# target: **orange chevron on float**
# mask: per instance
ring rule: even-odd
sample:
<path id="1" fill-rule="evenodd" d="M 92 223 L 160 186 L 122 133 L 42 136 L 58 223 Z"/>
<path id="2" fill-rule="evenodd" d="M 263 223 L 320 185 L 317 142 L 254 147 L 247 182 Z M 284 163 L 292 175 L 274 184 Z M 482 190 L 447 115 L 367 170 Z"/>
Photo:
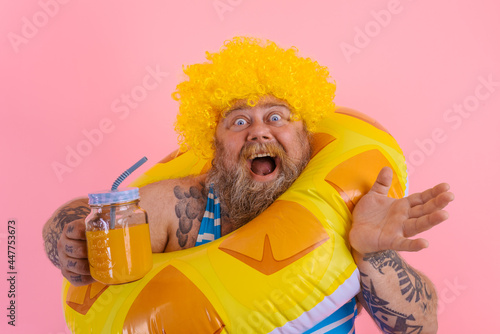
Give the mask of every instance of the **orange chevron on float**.
<path id="1" fill-rule="evenodd" d="M 325 242 L 329 237 L 319 220 L 308 210 L 299 204 L 288 201 L 279 200 L 274 203 L 263 213 L 254 219 L 254 223 L 240 228 L 240 233 L 231 235 L 218 246 L 223 251 L 266 275 L 272 274 L 280 270 L 304 256 Z M 295 217 L 294 221 L 289 220 L 289 217 Z"/>
<path id="2" fill-rule="evenodd" d="M 66 300 L 66 304 L 73 309 L 79 313 L 85 315 L 99 297 L 108 287 L 104 284 L 97 282 L 95 282 L 89 285 L 77 287 L 70 285 L 67 296 Z"/>
<path id="3" fill-rule="evenodd" d="M 325 133 L 313 133 L 312 136 L 312 149 L 311 158 L 312 158 L 324 148 L 336 139 L 335 137 L 329 134 Z"/>
<path id="4" fill-rule="evenodd" d="M 352 213 L 355 205 L 364 194 L 368 193 L 371 187 L 376 180 L 379 172 L 385 166 L 392 166 L 381 152 L 375 149 L 363 152 L 341 163 L 330 171 L 324 180 L 337 190 Z M 404 192 L 399 180 L 397 177 L 393 177 L 392 183 L 388 196 L 395 198 L 400 198 L 404 196 Z"/>
<path id="5" fill-rule="evenodd" d="M 141 291 L 132 304 L 129 310 L 123 326 L 123 334 L 136 333 L 143 323 L 152 323 L 161 324 L 160 328 L 168 328 L 170 333 L 220 333 L 224 327 L 222 320 L 215 309 L 210 302 L 195 284 L 181 272 L 173 266 L 169 265 L 163 269 L 153 278 L 149 281 Z"/>

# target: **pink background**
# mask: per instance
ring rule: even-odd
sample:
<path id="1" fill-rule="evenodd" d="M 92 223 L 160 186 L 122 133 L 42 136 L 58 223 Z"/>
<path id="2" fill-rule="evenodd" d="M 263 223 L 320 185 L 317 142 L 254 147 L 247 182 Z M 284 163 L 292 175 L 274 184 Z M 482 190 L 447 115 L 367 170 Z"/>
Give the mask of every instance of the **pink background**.
<path id="1" fill-rule="evenodd" d="M 271 39 L 284 47 L 297 46 L 302 54 L 314 58 L 329 68 L 338 85 L 336 103 L 367 113 L 385 125 L 402 146 L 411 165 L 410 191 L 420 191 L 441 181 L 450 182 L 457 198 L 449 207 L 451 218 L 444 224 L 426 233 L 432 247 L 417 254 L 404 254 L 410 263 L 431 277 L 441 298 L 439 311 L 440 333 L 496 333 L 500 327 L 492 315 L 498 299 L 498 219 L 492 215 L 499 186 L 500 154 L 500 76 L 499 5 L 497 1 L 444 1 L 376 0 L 366 4 L 359 1 L 299 1 L 191 0 L 171 2 L 163 1 L 111 1 L 27 0 L 0 2 L 0 92 L 1 127 L 0 308 L 0 333 L 66 333 L 60 298 L 61 276 L 45 257 L 41 235 L 43 223 L 59 205 L 76 196 L 110 187 L 116 176 L 145 154 L 150 160 L 138 173 L 150 167 L 177 146 L 172 124 L 178 107 L 170 95 L 182 76 L 182 64 L 204 61 L 204 51 L 216 51 L 225 40 L 237 35 L 247 35 Z M 17 327 L 7 326 L 7 222 L 10 218 L 17 221 Z M 54 164 L 66 165 L 67 151 L 79 149 L 84 155 L 58 177 L 53 168 Z M 155 87 L 147 91 L 140 87 L 150 68 L 162 72 Z M 90 146 L 84 133 L 98 128 L 101 122 L 108 122 L 105 134 Z M 357 333 L 375 333 L 373 325 L 364 312 L 357 324 Z M 130 107 L 120 101 L 122 94 L 132 94 L 136 103 Z M 465 105 L 463 116 L 451 111 L 454 105 Z M 493 81 L 487 88 L 481 80 Z"/>

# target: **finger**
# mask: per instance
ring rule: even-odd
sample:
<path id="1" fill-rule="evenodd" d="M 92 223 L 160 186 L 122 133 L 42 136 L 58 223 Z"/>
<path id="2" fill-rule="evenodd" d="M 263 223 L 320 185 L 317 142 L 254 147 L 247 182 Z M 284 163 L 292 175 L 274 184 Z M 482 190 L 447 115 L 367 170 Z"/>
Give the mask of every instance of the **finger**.
<path id="1" fill-rule="evenodd" d="M 403 235 L 406 237 L 411 237 L 415 235 L 423 232 L 430 229 L 435 226 L 441 223 L 449 218 L 449 214 L 445 211 L 441 210 L 431 213 L 433 214 L 426 215 L 422 217 L 410 219 L 403 224 Z"/>
<path id="2" fill-rule="evenodd" d="M 59 261 L 61 265 L 61 269 L 65 269 L 72 272 L 79 274 L 86 275 L 90 275 L 90 268 L 88 259 L 75 258 L 69 257 L 65 254 L 61 254 L 59 257 Z"/>
<path id="3" fill-rule="evenodd" d="M 411 206 L 415 206 L 418 205 L 423 204 L 427 202 L 433 198 L 438 196 L 440 193 L 447 192 L 450 188 L 450 186 L 446 183 L 442 183 L 437 185 L 432 188 L 425 190 L 424 192 L 418 193 L 413 194 L 407 197 Z"/>
<path id="4" fill-rule="evenodd" d="M 391 248 L 392 249 L 396 251 L 403 251 L 416 252 L 428 247 L 429 245 L 428 241 L 422 238 L 416 239 L 415 239 L 400 238 L 396 240 L 394 244 Z"/>
<path id="5" fill-rule="evenodd" d="M 391 168 L 386 166 L 386 167 L 382 168 L 378 175 L 376 180 L 371 189 L 370 192 L 374 192 L 383 195 L 387 195 L 391 186 L 393 174 L 393 172 Z"/>
<path id="6" fill-rule="evenodd" d="M 409 209 L 408 214 L 409 218 L 418 218 L 422 216 L 427 215 L 442 209 L 446 207 L 450 202 L 454 200 L 454 195 L 450 192 L 443 192 L 445 193 L 440 193 L 434 198 L 426 202 L 421 205 L 417 205 Z"/>
<path id="7" fill-rule="evenodd" d="M 59 257 L 62 254 L 64 254 L 68 257 L 77 258 L 87 258 L 87 245 L 86 241 L 69 239 L 62 236 L 57 245 Z"/>
<path id="8" fill-rule="evenodd" d="M 72 272 L 65 269 L 62 269 L 61 271 L 63 275 L 72 285 L 76 286 L 80 286 L 87 285 L 96 281 L 89 275 L 84 275 Z"/>
<path id="9" fill-rule="evenodd" d="M 67 238 L 71 239 L 86 240 L 85 229 L 85 219 L 83 218 L 71 222 L 64 227 L 63 232 L 66 236 Z"/>

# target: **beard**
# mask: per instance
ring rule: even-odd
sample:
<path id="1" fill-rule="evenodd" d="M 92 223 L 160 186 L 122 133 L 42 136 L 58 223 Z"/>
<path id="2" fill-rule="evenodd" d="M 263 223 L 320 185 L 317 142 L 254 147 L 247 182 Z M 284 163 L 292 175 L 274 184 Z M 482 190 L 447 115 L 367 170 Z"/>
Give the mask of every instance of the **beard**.
<path id="1" fill-rule="evenodd" d="M 206 188 L 213 184 L 221 203 L 222 212 L 228 215 L 235 229 L 244 225 L 264 211 L 283 193 L 288 189 L 301 173 L 309 161 L 311 154 L 311 147 L 308 133 L 299 134 L 296 149 L 301 151 L 300 158 L 294 160 L 287 155 L 282 145 L 276 142 L 268 143 L 246 143 L 240 152 L 239 161 L 232 163 L 222 144 L 216 140 L 216 148 L 215 157 L 212 163 L 212 167 L 207 176 Z M 266 182 L 259 182 L 252 179 L 247 160 L 250 155 L 257 152 L 269 152 L 280 159 L 280 166 L 277 175 L 274 180 Z"/>

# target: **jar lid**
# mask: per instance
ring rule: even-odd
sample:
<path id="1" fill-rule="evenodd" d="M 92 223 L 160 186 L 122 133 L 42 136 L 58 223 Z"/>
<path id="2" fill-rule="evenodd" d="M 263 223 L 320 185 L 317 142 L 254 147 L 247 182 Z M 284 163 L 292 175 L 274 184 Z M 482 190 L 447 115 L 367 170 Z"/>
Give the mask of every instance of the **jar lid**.
<path id="1" fill-rule="evenodd" d="M 139 199 L 139 188 L 127 188 L 122 190 L 111 190 L 95 193 L 88 193 L 89 201 L 89 205 L 102 205 L 118 203 L 127 202 Z"/>

